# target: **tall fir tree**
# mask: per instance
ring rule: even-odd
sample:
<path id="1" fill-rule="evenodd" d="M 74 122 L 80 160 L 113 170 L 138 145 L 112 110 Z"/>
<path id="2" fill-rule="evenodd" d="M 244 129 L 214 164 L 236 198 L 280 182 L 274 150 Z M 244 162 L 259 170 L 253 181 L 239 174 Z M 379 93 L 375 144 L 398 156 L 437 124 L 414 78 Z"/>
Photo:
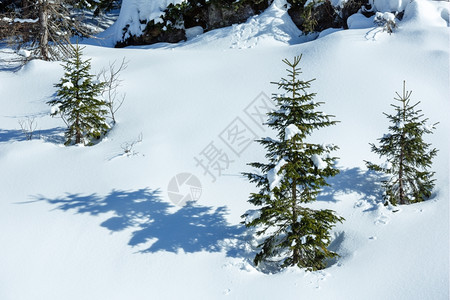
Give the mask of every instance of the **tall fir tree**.
<path id="1" fill-rule="evenodd" d="M 437 123 L 429 126 L 427 124 L 428 119 L 416 108 L 419 103 L 411 104 L 411 91 L 406 91 L 406 83 L 403 81 L 403 90 L 402 95 L 396 92 L 395 100 L 399 102 L 398 104 L 391 104 L 395 110 L 395 114 L 384 114 L 392 124 L 388 128 L 390 133 L 386 134 L 379 139 L 380 147 L 370 143 L 372 152 L 386 158 L 386 162 L 382 164 L 376 164 L 366 161 L 367 167 L 372 170 L 384 173 L 388 178 L 382 182 L 383 187 L 385 191 L 384 196 L 385 200 L 393 205 L 400 204 L 408 204 L 423 201 L 430 197 L 434 186 L 433 172 L 429 171 L 431 167 L 433 158 L 437 153 L 437 149 L 434 148 L 430 150 L 431 145 L 423 140 L 423 134 L 431 134 Z"/>
<path id="2" fill-rule="evenodd" d="M 58 89 L 56 98 L 48 102 L 52 106 L 52 115 L 60 114 L 68 127 L 65 133 L 66 140 L 65 145 L 84 143 L 86 145 L 90 145 L 94 139 L 98 139 L 109 130 L 109 126 L 106 120 L 106 116 L 108 112 L 105 101 L 99 98 L 105 83 L 95 81 L 94 76 L 89 73 L 91 68 L 90 59 L 86 60 L 82 60 L 82 49 L 78 44 L 74 48 L 74 57 L 64 60 L 65 64 L 63 65 L 65 72 L 59 83 L 55 85 Z"/>
<path id="3" fill-rule="evenodd" d="M 268 163 L 255 162 L 248 164 L 259 170 L 259 173 L 243 173 L 246 177 L 261 190 L 257 193 L 252 193 L 248 201 L 260 209 L 247 211 L 243 216 L 247 227 L 254 228 L 259 250 L 254 259 L 256 266 L 261 263 L 274 265 L 278 268 L 294 266 L 311 270 L 318 270 L 326 267 L 326 259 L 336 257 L 337 254 L 327 249 L 331 241 L 330 229 L 343 220 L 331 210 L 316 210 L 301 205 L 315 201 L 322 188 L 327 185 L 326 178 L 338 174 L 338 170 L 334 166 L 335 158 L 329 154 L 338 147 L 334 145 L 314 144 L 306 140 L 315 130 L 335 124 L 331 116 L 316 110 L 324 102 L 317 102 L 313 100 L 316 94 L 307 92 L 313 80 L 305 81 L 298 78 L 301 73 L 299 65 L 302 56 L 298 56 L 291 62 L 286 59 L 282 61 L 288 66 L 288 79 L 283 79 L 277 83 L 279 89 L 283 90 L 284 94 L 272 96 L 279 110 L 269 113 L 268 126 L 277 131 L 277 140 L 265 138 L 258 141 L 267 151 Z"/>

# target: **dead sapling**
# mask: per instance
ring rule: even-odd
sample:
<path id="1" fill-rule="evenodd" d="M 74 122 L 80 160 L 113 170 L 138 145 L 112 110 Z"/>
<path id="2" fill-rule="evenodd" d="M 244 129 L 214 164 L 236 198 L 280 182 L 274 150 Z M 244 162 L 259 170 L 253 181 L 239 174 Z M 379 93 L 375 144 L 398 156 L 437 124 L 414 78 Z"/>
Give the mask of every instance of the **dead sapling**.
<path id="1" fill-rule="evenodd" d="M 140 143 L 143 139 L 143 135 L 144 134 L 140 133 L 137 138 L 131 141 L 128 141 L 121 144 L 121 148 L 122 148 L 124 154 L 129 157 L 129 156 L 133 156 L 139 154 L 134 148 L 136 144 Z"/>
<path id="2" fill-rule="evenodd" d="M 22 119 L 18 121 L 19 124 L 21 128 L 22 133 L 25 135 L 26 140 L 32 140 L 34 134 L 37 127 L 37 122 L 35 121 L 35 117 L 27 117 L 26 119 Z"/>
<path id="3" fill-rule="evenodd" d="M 128 62 L 123 58 L 119 66 L 116 66 L 116 61 L 109 64 L 109 69 L 104 69 L 97 75 L 97 79 L 105 83 L 104 88 L 102 95 L 110 112 L 110 116 L 113 126 L 116 122 L 115 115 L 116 113 L 124 103 L 126 94 L 118 92 L 118 88 L 121 84 L 123 80 L 120 79 L 120 75 L 127 67 Z"/>

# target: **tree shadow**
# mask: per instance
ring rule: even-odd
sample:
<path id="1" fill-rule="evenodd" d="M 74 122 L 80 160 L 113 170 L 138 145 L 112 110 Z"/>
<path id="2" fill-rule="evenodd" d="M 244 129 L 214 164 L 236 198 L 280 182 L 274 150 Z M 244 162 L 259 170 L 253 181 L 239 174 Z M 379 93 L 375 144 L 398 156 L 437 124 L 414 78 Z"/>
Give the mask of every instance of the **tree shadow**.
<path id="1" fill-rule="evenodd" d="M 239 239 L 244 232 L 244 227 L 237 225 L 229 225 L 224 217 L 227 213 L 226 207 L 215 208 L 189 203 L 172 213 L 174 206 L 166 202 L 162 201 L 159 190 L 152 190 L 145 188 L 133 191 L 112 190 L 106 197 L 95 194 L 84 196 L 77 194 L 68 194 L 62 198 L 49 199 L 41 195 L 36 196 L 34 201 L 44 201 L 57 206 L 56 209 L 65 211 L 74 210 L 80 214 L 86 213 L 95 216 L 107 213 L 113 213 L 113 215 L 99 225 L 113 232 L 117 232 L 127 229 L 132 229 L 131 237 L 127 245 L 140 247 L 139 252 L 155 252 L 159 251 L 176 252 L 182 250 L 187 253 L 203 251 L 212 252 L 226 251 L 229 256 L 239 255 L 234 249 L 230 240 Z"/>
<path id="2" fill-rule="evenodd" d="M 64 138 L 64 134 L 65 128 L 61 127 L 55 127 L 57 128 L 44 129 L 36 130 L 34 131 L 31 139 L 34 140 L 41 139 L 45 141 L 50 143 L 59 144 L 64 143 L 65 139 Z M 27 139 L 26 134 L 21 130 L 16 130 L 0 129 L 0 143 L 4 142 L 21 141 L 26 141 Z"/>
<path id="3" fill-rule="evenodd" d="M 381 186 L 381 182 L 385 177 L 381 174 L 371 170 L 365 170 L 355 167 L 355 168 L 340 170 L 339 174 L 333 177 L 328 178 L 327 181 L 330 186 L 325 187 L 317 199 L 319 201 L 338 202 L 337 196 L 344 194 L 357 193 L 361 195 L 360 199 L 369 203 L 371 207 L 365 211 L 376 209 L 377 205 L 383 202 L 383 190 Z"/>
<path id="4" fill-rule="evenodd" d="M 25 64 L 26 62 L 26 58 L 17 54 L 14 50 L 7 47 L 7 43 L 3 41 L 0 41 L 0 72 L 16 72 L 20 70 Z"/>

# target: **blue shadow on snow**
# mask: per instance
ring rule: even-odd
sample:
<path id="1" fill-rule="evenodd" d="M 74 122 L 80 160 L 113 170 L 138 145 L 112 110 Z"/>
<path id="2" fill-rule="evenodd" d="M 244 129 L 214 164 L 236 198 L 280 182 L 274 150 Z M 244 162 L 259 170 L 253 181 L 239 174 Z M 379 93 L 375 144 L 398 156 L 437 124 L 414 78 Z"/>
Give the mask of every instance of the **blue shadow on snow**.
<path id="1" fill-rule="evenodd" d="M 325 187 L 316 200 L 320 201 L 337 202 L 336 196 L 340 194 L 357 193 L 361 195 L 361 199 L 371 204 L 372 208 L 367 210 L 375 209 L 378 203 L 384 202 L 383 199 L 383 190 L 381 186 L 381 181 L 385 178 L 382 174 L 369 170 L 364 170 L 356 167 L 349 169 L 341 169 L 339 174 L 333 177 L 328 178 L 327 182 L 330 186 Z"/>
<path id="2" fill-rule="evenodd" d="M 59 127 L 55 127 L 57 128 L 53 128 L 41 130 L 34 130 L 32 138 L 33 140 L 38 139 L 42 139 L 47 142 L 54 143 L 64 143 L 64 134 L 65 128 Z M 21 130 L 17 130 L 1 129 L 0 127 L 0 143 L 4 142 L 21 141 L 26 141 L 26 136 Z"/>
<path id="3" fill-rule="evenodd" d="M 243 226 L 228 224 L 225 218 L 227 212 L 226 207 L 213 208 L 190 203 L 173 212 L 168 211 L 174 206 L 161 200 L 159 190 L 152 190 L 146 188 L 133 191 L 112 190 L 106 197 L 95 194 L 84 196 L 77 194 L 67 194 L 65 197 L 50 199 L 38 195 L 35 201 L 44 201 L 57 206 L 56 209 L 65 211 L 74 210 L 80 214 L 86 213 L 95 216 L 107 213 L 115 214 L 99 225 L 113 232 L 117 232 L 128 228 L 133 229 L 128 245 L 133 246 L 139 246 L 144 249 L 138 252 L 152 252 L 161 251 L 176 252 L 181 249 L 185 252 L 190 253 L 202 251 L 215 252 L 226 250 L 229 256 L 238 255 L 235 249 L 228 249 L 223 240 L 230 239 L 239 239 L 244 231 Z"/>

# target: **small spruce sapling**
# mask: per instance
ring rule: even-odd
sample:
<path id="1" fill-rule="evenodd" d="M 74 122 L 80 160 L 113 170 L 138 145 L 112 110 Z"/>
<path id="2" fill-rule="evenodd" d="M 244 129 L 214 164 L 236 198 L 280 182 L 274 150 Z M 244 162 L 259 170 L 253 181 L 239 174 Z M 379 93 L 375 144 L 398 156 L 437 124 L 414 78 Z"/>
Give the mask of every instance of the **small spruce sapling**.
<path id="1" fill-rule="evenodd" d="M 52 116 L 59 114 L 66 123 L 68 127 L 65 133 L 66 140 L 65 145 L 85 143 L 87 145 L 91 145 L 94 139 L 98 139 L 107 132 L 110 127 L 106 120 L 106 116 L 108 112 L 105 101 L 101 100 L 100 95 L 104 87 L 104 83 L 93 80 L 94 76 L 89 73 L 91 68 L 90 59 L 86 60 L 82 60 L 82 49 L 77 44 L 74 48 L 74 58 L 64 59 L 65 64 L 63 65 L 65 72 L 59 83 L 54 86 L 58 88 L 56 98 L 48 102 L 52 107 Z"/>
<path id="2" fill-rule="evenodd" d="M 411 91 L 406 91 L 406 85 L 403 81 L 403 94 L 396 93 L 397 97 L 393 98 L 400 103 L 391 105 L 395 110 L 395 114 L 383 113 L 390 120 L 389 133 L 379 139 L 379 146 L 371 144 L 371 151 L 386 159 L 385 164 L 376 164 L 366 161 L 366 164 L 369 169 L 383 173 L 387 175 L 387 179 L 382 182 L 383 187 L 385 191 L 384 195 L 384 199 L 392 205 L 401 204 L 407 204 L 424 201 L 431 196 L 435 181 L 433 178 L 434 172 L 430 172 L 433 157 L 436 156 L 438 150 L 434 148 L 430 149 L 431 144 L 424 142 L 423 137 L 424 134 L 431 134 L 437 124 L 427 125 L 428 118 L 424 118 L 420 110 L 415 110 L 419 103 L 411 104 Z"/>
<path id="3" fill-rule="evenodd" d="M 288 66 L 288 79 L 282 79 L 277 85 L 285 94 L 272 96 L 279 109 L 270 113 L 267 125 L 277 132 L 277 139 L 265 138 L 257 141 L 266 148 L 268 163 L 255 162 L 248 164 L 259 170 L 258 173 L 244 173 L 248 180 L 261 190 L 257 193 L 252 193 L 248 201 L 259 208 L 255 210 L 248 211 L 242 216 L 247 227 L 254 228 L 259 250 L 254 259 L 255 265 L 263 264 L 278 268 L 296 266 L 310 270 L 318 270 L 326 267 L 326 259 L 336 257 L 337 254 L 327 249 L 331 241 L 330 229 L 343 220 L 331 210 L 316 210 L 309 208 L 305 204 L 315 201 L 322 188 L 327 185 L 326 178 L 336 175 L 339 171 L 334 166 L 336 158 L 329 154 L 338 147 L 334 145 L 315 144 L 307 141 L 307 137 L 317 129 L 334 125 L 337 121 L 332 120 L 333 116 L 324 114 L 316 109 L 324 102 L 317 102 L 313 100 L 316 94 L 307 92 L 313 80 L 305 81 L 299 79 L 301 55 L 291 62 L 286 59 L 282 61 Z"/>

